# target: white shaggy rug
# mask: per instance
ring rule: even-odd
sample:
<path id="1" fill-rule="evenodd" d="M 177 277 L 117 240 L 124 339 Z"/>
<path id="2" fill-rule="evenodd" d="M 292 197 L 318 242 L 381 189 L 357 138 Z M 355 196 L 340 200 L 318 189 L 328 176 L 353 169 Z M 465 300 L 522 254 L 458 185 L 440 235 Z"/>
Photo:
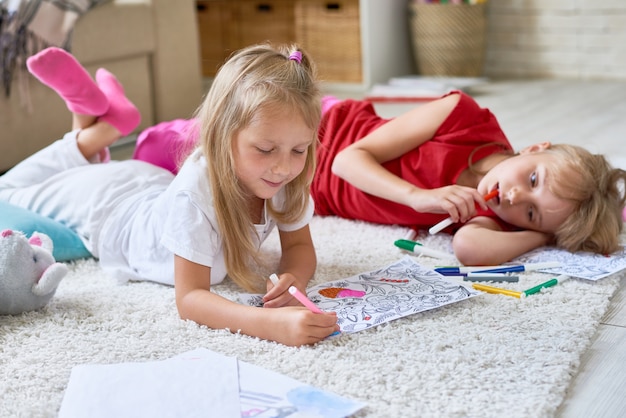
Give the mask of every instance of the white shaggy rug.
<path id="1" fill-rule="evenodd" d="M 42 310 L 21 315 L 0 317 L 0 417 L 51 417 L 57 415 L 73 365 L 160 360 L 201 347 L 269 369 L 312 385 L 367 404 L 355 417 L 552 417 L 563 400 L 568 386 L 621 278 L 621 273 L 595 282 L 572 279 L 526 299 L 487 294 L 394 321 L 363 331 L 326 340 L 314 346 L 292 348 L 222 330 L 212 330 L 178 319 L 172 288 L 146 282 L 120 285 L 103 274 L 95 260 L 86 260 L 75 263 L 49 305 Z M 313 284 L 336 280 L 385 266 L 406 256 L 392 243 L 405 235 L 406 229 L 330 218 L 314 218 L 311 227 L 318 252 L 319 268 Z M 520 274 L 520 282 L 505 286 L 520 291 L 545 281 L 553 276 L 540 273 Z M 419 240 L 434 248 L 449 249 L 450 236 L 419 236 Z M 231 282 L 212 288 L 219 293 L 235 300 L 239 291 Z M 265 245 L 270 260 L 276 260 L 278 245 L 275 233 Z M 420 256 L 420 263 L 434 267 L 442 261 Z"/>

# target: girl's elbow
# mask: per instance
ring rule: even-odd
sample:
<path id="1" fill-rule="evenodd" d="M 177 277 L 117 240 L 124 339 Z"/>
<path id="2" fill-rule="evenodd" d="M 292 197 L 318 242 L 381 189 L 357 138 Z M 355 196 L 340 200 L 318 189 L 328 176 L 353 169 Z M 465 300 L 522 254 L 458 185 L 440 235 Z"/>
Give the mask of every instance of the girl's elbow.
<path id="1" fill-rule="evenodd" d="M 463 265 L 474 265 L 474 258 L 475 248 L 473 249 L 467 245 L 466 240 L 462 239 L 462 237 L 455 236 L 453 239 L 452 245 L 454 253 L 458 261 Z"/>
<path id="2" fill-rule="evenodd" d="M 346 169 L 345 154 L 344 152 L 339 152 L 334 158 L 331 166 L 331 170 L 333 174 L 341 178 L 345 178 Z"/>
<path id="3" fill-rule="evenodd" d="M 460 231 L 454 236 L 452 244 L 455 255 L 457 259 L 462 265 L 471 266 L 487 265 L 492 264 L 489 254 L 481 248 L 481 246 L 477 244 L 476 240 L 466 234 L 460 233 Z"/>
<path id="4" fill-rule="evenodd" d="M 177 302 L 176 307 L 177 305 L 178 316 L 179 314 L 180 319 L 185 320 L 191 319 L 190 318 L 190 316 L 188 310 L 184 305 L 184 304 Z"/>
<path id="5" fill-rule="evenodd" d="M 193 313 L 193 308 L 190 303 L 189 299 L 181 296 L 177 296 L 175 302 L 176 300 L 176 305 L 179 316 L 182 320 L 189 320 L 193 318 L 192 311 Z"/>

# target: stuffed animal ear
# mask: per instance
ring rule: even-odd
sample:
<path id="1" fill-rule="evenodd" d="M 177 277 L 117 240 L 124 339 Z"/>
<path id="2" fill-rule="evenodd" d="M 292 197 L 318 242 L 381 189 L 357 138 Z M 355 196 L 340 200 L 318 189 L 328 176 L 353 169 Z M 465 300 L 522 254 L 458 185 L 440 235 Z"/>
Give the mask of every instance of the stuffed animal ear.
<path id="1" fill-rule="evenodd" d="M 50 237 L 43 233 L 38 232 L 34 232 L 29 240 L 30 245 L 39 246 L 51 253 L 53 252 L 53 243 Z"/>
<path id="2" fill-rule="evenodd" d="M 69 271 L 67 265 L 60 263 L 55 263 L 46 268 L 38 282 L 33 285 L 32 290 L 34 295 L 42 297 L 48 295 L 52 296 L 56 290 L 60 282 Z"/>
<path id="3" fill-rule="evenodd" d="M 0 246 L 0 259 L 2 263 L 0 266 L 0 270 L 4 270 L 6 262 L 4 262 L 4 258 L 11 254 L 14 250 L 14 248 L 20 240 L 20 238 L 25 239 L 20 231 L 16 231 L 9 229 L 5 229 L 0 232 L 0 239 L 2 240 L 2 244 Z"/>

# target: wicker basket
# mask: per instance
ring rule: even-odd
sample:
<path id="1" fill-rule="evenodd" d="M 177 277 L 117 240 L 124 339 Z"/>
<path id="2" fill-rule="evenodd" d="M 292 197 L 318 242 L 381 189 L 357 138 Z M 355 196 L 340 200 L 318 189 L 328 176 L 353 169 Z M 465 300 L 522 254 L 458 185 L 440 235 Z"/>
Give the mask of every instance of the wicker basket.
<path id="1" fill-rule="evenodd" d="M 202 65 L 202 72 L 204 77 L 212 77 L 216 75 L 217 70 L 228 57 L 227 38 L 222 22 L 230 18 L 230 14 L 228 0 L 196 0 L 198 28 L 200 42 Z"/>
<path id="2" fill-rule="evenodd" d="M 229 47 L 234 51 L 253 44 L 268 41 L 274 44 L 286 44 L 294 42 L 294 16 L 292 0 L 229 0 L 233 13 L 232 20 L 229 24 Z"/>
<path id="3" fill-rule="evenodd" d="M 311 55 L 317 66 L 320 78 L 324 81 L 335 82 L 362 82 L 362 60 L 360 28 L 359 0 L 296 0 L 295 5 L 295 15 L 296 37 L 297 42 Z"/>
<path id="4" fill-rule="evenodd" d="M 295 42 L 293 0 L 197 0 L 197 14 L 201 44 L 203 75 L 209 77 L 215 76 L 217 70 L 229 56 L 233 52 L 250 45 L 268 41 L 274 44 L 289 44 Z"/>
<path id="5" fill-rule="evenodd" d="M 414 56 L 419 74 L 423 75 L 446 76 L 458 76 L 477 77 L 482 75 L 486 45 L 486 4 L 420 4 L 412 2 L 409 5 L 411 34 Z"/>

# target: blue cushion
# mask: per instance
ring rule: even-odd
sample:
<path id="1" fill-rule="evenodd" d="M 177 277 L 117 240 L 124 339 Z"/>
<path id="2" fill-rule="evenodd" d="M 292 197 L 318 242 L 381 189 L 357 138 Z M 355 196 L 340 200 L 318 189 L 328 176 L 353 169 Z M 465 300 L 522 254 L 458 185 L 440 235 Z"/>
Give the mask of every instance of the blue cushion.
<path id="1" fill-rule="evenodd" d="M 83 258 L 87 258 L 92 256 L 86 248 L 77 234 L 66 226 L 49 218 L 44 217 L 31 211 L 0 201 L 0 230 L 9 229 L 24 232 L 29 238 L 33 232 L 38 232 L 43 233 L 49 236 L 53 243 L 53 255 L 57 261 L 68 261 Z"/>

